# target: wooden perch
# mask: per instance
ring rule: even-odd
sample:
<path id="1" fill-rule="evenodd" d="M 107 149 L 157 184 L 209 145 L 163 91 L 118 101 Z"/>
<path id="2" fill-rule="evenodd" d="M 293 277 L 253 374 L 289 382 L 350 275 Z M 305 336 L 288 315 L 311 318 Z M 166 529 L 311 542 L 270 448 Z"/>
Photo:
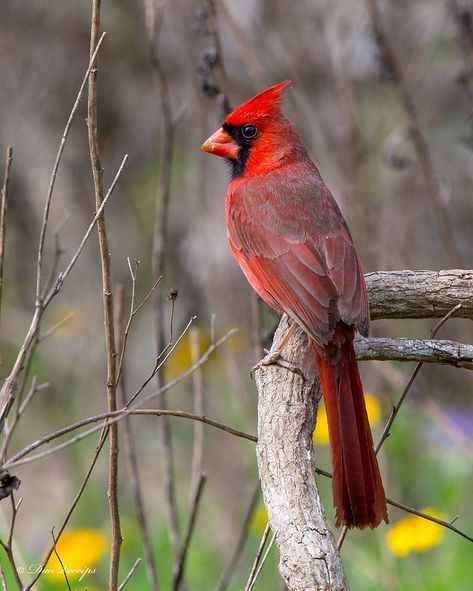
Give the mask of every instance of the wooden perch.
<path id="1" fill-rule="evenodd" d="M 279 571 L 290 591 L 329 591 L 349 590 L 336 544 L 327 524 L 314 477 L 314 458 L 312 438 L 320 392 L 317 375 L 303 375 L 278 366 L 262 366 L 254 373 L 258 392 L 258 431 L 257 458 L 265 506 L 279 553 Z M 458 317 L 473 318 L 473 270 L 448 270 L 444 271 L 404 271 L 371 273 L 366 276 L 372 319 L 387 318 L 414 318 L 443 317 L 460 301 L 463 305 L 454 315 Z M 374 338 L 363 339 L 356 339 L 357 356 L 361 359 L 374 359 L 447 363 L 460 367 L 473 368 L 473 346 L 442 340 Z M 283 352 L 283 358 L 302 368 L 308 367 L 306 336 L 299 331 L 289 340 Z M 289 325 L 288 317 L 283 315 L 273 342 L 277 342 Z"/>
<path id="2" fill-rule="evenodd" d="M 443 317 L 457 304 L 461 302 L 462 306 L 454 317 L 473 318 L 473 270 L 454 270 L 436 271 L 412 271 L 408 270 L 368 273 L 365 277 L 369 295 L 371 320 L 389 318 L 393 319 L 404 318 L 426 318 Z"/>
<path id="3" fill-rule="evenodd" d="M 258 406 L 258 433 L 257 456 L 264 501 L 279 552 L 279 570 L 289 589 L 295 590 L 342 591 L 348 588 L 340 558 L 333 535 L 328 528 L 314 477 L 312 436 L 320 393 L 317 376 L 307 380 L 299 374 L 272 364 L 254 372 L 259 395 Z M 307 340 L 299 330 L 284 349 L 284 359 L 303 367 Z M 284 316 L 275 335 L 276 342 L 289 326 L 288 317 Z"/>
<path id="4" fill-rule="evenodd" d="M 407 362 L 426 362 L 450 365 L 471 370 L 473 369 L 473 345 L 460 343 L 447 340 L 398 338 L 368 338 L 356 337 L 354 342 L 358 360 L 393 360 Z"/>

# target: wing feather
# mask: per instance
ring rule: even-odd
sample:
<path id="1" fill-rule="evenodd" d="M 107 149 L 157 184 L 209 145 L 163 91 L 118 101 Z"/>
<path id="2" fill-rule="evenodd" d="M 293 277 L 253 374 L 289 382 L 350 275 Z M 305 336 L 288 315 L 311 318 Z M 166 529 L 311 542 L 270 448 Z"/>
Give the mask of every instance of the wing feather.
<path id="1" fill-rule="evenodd" d="M 285 183 L 278 194 L 278 184 L 273 180 L 270 191 L 266 188 L 248 182 L 245 187 L 228 192 L 226 207 L 228 236 L 233 251 L 243 271 L 254 288 L 273 308 L 284 311 L 318 342 L 324 344 L 329 343 L 337 323 L 341 320 L 349 325 L 354 325 L 363 333 L 367 332 L 369 322 L 367 297 L 363 274 L 348 228 L 331 194 L 319 181 L 291 186 L 289 192 Z"/>

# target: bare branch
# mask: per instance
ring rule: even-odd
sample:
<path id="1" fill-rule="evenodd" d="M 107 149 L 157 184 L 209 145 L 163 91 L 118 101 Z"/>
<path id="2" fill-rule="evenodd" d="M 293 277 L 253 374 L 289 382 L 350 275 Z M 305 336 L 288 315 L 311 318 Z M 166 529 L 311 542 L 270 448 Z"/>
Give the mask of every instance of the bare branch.
<path id="1" fill-rule="evenodd" d="M 253 491 L 243 522 L 240 533 L 239 534 L 227 565 L 216 587 L 215 591 L 226 591 L 227 588 L 233 574 L 240 558 L 248 535 L 249 526 L 259 497 L 260 489 L 260 485 L 258 480 Z"/>
<path id="2" fill-rule="evenodd" d="M 22 464 L 32 462 L 51 454 L 87 437 L 108 425 L 121 420 L 128 415 L 144 415 L 177 417 L 192 420 L 198 421 L 226 432 L 232 435 L 255 442 L 258 440 L 255 436 L 233 428 L 203 416 L 196 415 L 184 411 L 167 409 L 134 409 L 126 410 L 125 409 L 104 413 L 90 417 L 56 431 L 30 444 L 18 452 L 3 464 L 2 469 L 5 469 Z M 106 419 L 113 419 L 79 435 L 72 440 L 66 442 L 26 460 L 20 460 L 39 447 L 48 443 L 79 428 Z"/>
<path id="3" fill-rule="evenodd" d="M 57 549 L 56 545 L 57 541 L 54 535 L 54 526 L 51 532 L 51 537 L 52 535 L 54 553 L 56 556 L 61 566 L 64 576 L 67 587 L 69 591 L 72 591 L 68 578 L 67 573 L 61 558 L 57 550 Z"/>
<path id="4" fill-rule="evenodd" d="M 258 565 L 257 569 L 252 579 L 247 587 L 246 591 L 252 591 L 262 569 L 266 561 L 273 546 L 275 539 L 274 533 L 273 534 L 266 550 Z"/>
<path id="5" fill-rule="evenodd" d="M 45 205 L 39 241 L 37 263 L 36 290 L 36 300 L 39 301 L 41 296 L 41 286 L 43 257 L 44 245 L 49 217 L 50 207 L 56 179 L 59 167 L 68 135 L 76 113 L 86 84 L 95 62 L 99 50 L 106 35 L 105 31 L 96 44 L 89 60 L 89 64 L 83 79 L 76 98 L 65 127 L 58 150 L 52 172 Z"/>
<path id="6" fill-rule="evenodd" d="M 133 498 L 136 508 L 139 526 L 143 543 L 147 571 L 151 591 L 158 591 L 158 577 L 156 564 L 154 559 L 150 529 L 145 509 L 143 491 L 140 477 L 132 424 L 128 416 L 124 419 L 123 432 L 126 459 Z M 119 344 L 119 348 L 122 352 L 117 379 L 122 407 L 126 407 L 126 366 L 124 362 L 125 340 L 133 315 L 136 274 L 138 267 L 138 260 L 135 264 L 135 274 L 129 266 L 132 278 L 132 293 L 130 313 L 126 328 L 124 330 L 123 299 L 123 285 L 118 285 L 117 290 L 117 317 L 119 325 L 119 332 L 123 341 Z M 126 583 L 127 578 L 122 585 Z"/>
<path id="7" fill-rule="evenodd" d="M 10 177 L 10 170 L 13 157 L 13 151 L 11 147 L 8 147 L 6 151 L 5 163 L 4 178 L 1 194 L 0 219 L 0 308 L 1 310 L 1 305 L 3 289 L 3 273 L 5 257 L 6 220 L 8 208 L 8 200 L 9 194 L 8 190 Z"/>
<path id="8" fill-rule="evenodd" d="M 109 413 L 117 410 L 116 392 L 117 386 L 117 358 L 114 328 L 114 316 L 110 256 L 106 227 L 105 215 L 103 212 L 97 220 L 97 225 L 102 273 L 102 288 L 104 319 L 106 365 L 107 369 L 106 382 L 106 392 L 107 402 Z M 98 134 L 97 81 L 98 75 L 97 58 L 92 59 L 99 41 L 101 0 L 93 0 L 92 11 L 90 41 L 90 50 L 91 60 L 94 66 L 89 76 L 88 85 L 87 125 L 88 129 L 89 150 L 94 184 L 96 208 L 100 207 L 104 200 L 103 170 L 100 159 Z M 111 525 L 111 536 L 112 540 L 109 573 L 109 591 L 116 591 L 118 584 L 118 576 L 120 553 L 122 539 L 118 498 L 118 455 L 119 451 L 118 436 L 118 423 L 112 423 L 109 428 L 109 441 L 108 496 Z"/>
<path id="9" fill-rule="evenodd" d="M 100 454 L 107 439 L 108 433 L 108 427 L 104 427 L 102 431 L 90 466 L 78 491 L 69 508 L 58 532 L 56 539 L 56 544 L 67 525 L 71 516 L 75 509 L 87 485 Z M 31 591 L 43 572 L 54 550 L 54 545 L 48 551 L 45 556 L 42 563 L 41 569 L 38 570 L 38 573 L 26 587 L 22 587 L 22 591 Z"/>
<path id="10" fill-rule="evenodd" d="M 257 570 L 267 541 L 271 531 L 270 523 L 268 522 L 265 527 L 255 558 L 250 571 L 249 577 L 245 586 L 245 591 L 247 591 L 253 580 L 255 576 Z"/>
<path id="11" fill-rule="evenodd" d="M 473 318 L 473 271 L 454 269 L 437 271 L 420 270 L 416 271 L 408 270 L 369 273 L 365 275 L 370 303 L 370 314 L 372 319 L 391 318 L 442 318 L 458 303 L 463 304 L 456 312 L 454 317 Z"/>
<path id="12" fill-rule="evenodd" d="M 197 515 L 202 495 L 207 477 L 205 474 L 201 474 L 197 485 L 194 491 L 193 498 L 191 504 L 191 508 L 185 535 L 183 540 L 181 556 L 178 562 L 175 574 L 173 578 L 173 591 L 179 591 L 183 580 L 185 564 L 190 544 L 194 530 Z"/>
<path id="13" fill-rule="evenodd" d="M 450 365 L 460 368 L 473 370 L 473 346 L 448 340 L 429 340 L 402 338 L 367 338 L 357 337 L 354 342 L 358 360 L 390 360 L 406 362 L 424 362 Z"/>
<path id="14" fill-rule="evenodd" d="M 120 585 L 118 588 L 118 591 L 122 591 L 125 587 L 131 578 L 139 564 L 141 563 L 141 558 L 138 558 L 135 562 L 124 580 Z"/>
<path id="15" fill-rule="evenodd" d="M 453 524 L 458 518 L 458 516 L 449 522 L 442 520 L 423 512 L 417 510 L 404 504 L 400 503 L 389 498 L 386 499 L 388 504 L 415 515 L 438 524 L 457 534 L 468 541 L 473 542 L 473 537 L 453 526 Z M 328 478 L 332 478 L 332 474 L 325 470 L 316 467 L 315 472 L 320 475 Z"/>
<path id="16" fill-rule="evenodd" d="M 41 321 L 44 311 L 51 301 L 59 292 L 64 282 L 72 270 L 94 228 L 97 221 L 111 196 L 129 156 L 125 155 L 118 171 L 101 205 L 98 209 L 81 242 L 70 262 L 63 273 L 60 273 L 55 283 L 42 301 L 37 305 L 29 328 L 16 359 L 11 372 L 5 380 L 0 393 L 0 429 L 3 428 L 4 421 L 10 410 L 15 398 L 19 380 L 27 356 L 31 349 L 37 341 Z"/>
<path id="17" fill-rule="evenodd" d="M 203 452 L 204 438 L 203 423 L 197 421 L 194 426 L 193 454 L 192 461 L 192 476 L 190 490 L 190 506 L 191 508 L 195 498 L 196 491 L 199 485 L 203 471 Z M 196 415 L 204 415 L 204 392 L 203 373 L 200 367 L 192 374 L 193 404 L 193 410 Z M 200 331 L 198 327 L 193 327 L 189 334 L 190 338 L 191 364 L 197 363 L 201 355 L 200 348 Z"/>
<path id="18" fill-rule="evenodd" d="M 279 571 L 290 591 L 310 589 L 329 589 L 333 591 L 340 591 L 348 589 L 342 565 L 333 536 L 328 528 L 314 478 L 312 435 L 315 424 L 315 413 L 320 394 L 316 376 L 305 376 L 274 365 L 256 370 L 255 377 L 258 389 L 258 432 L 257 455 L 262 491 L 270 525 L 275 537 L 279 552 Z M 299 367 L 307 367 L 305 335 L 296 333 L 284 349 L 283 358 Z M 273 341 L 277 343 L 289 326 L 288 318 L 283 316 Z"/>
<path id="19" fill-rule="evenodd" d="M 60 290 L 64 282 L 67 278 L 75 265 L 82 252 L 84 247 L 104 210 L 120 178 L 124 168 L 128 160 L 128 155 L 125 154 L 114 178 L 100 206 L 97 210 L 77 249 L 66 268 L 58 277 L 43 301 L 43 308 L 45 308 Z"/>
<path id="20" fill-rule="evenodd" d="M 3 548 L 7 556 L 10 567 L 16 584 L 19 590 L 23 591 L 24 588 L 19 575 L 19 570 L 16 563 L 13 551 L 13 535 L 18 509 L 22 501 L 21 498 L 16 505 L 14 498 L 13 491 L 10 496 L 11 508 L 11 518 L 9 532 L 7 542 L 0 540 L 0 544 Z"/>

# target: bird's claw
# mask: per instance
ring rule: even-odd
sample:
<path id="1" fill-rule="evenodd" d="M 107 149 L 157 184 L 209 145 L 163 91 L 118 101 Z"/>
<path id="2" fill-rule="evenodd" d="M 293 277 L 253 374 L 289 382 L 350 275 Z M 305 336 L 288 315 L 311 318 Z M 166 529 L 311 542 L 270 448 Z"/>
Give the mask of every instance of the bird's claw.
<path id="1" fill-rule="evenodd" d="M 277 350 L 271 352 L 264 348 L 264 352 L 267 354 L 250 370 L 250 377 L 254 380 L 254 375 L 256 370 L 260 369 L 262 367 L 271 365 L 277 363 L 281 358 L 281 351 Z"/>
<path id="2" fill-rule="evenodd" d="M 254 366 L 250 372 L 250 376 L 254 381 L 254 377 L 256 370 L 260 369 L 265 366 L 274 365 L 278 365 L 293 372 L 298 373 L 304 377 L 302 370 L 294 364 L 282 358 L 282 354 L 280 350 L 268 351 L 267 349 L 263 349 L 266 354 L 264 358 L 262 359 Z"/>

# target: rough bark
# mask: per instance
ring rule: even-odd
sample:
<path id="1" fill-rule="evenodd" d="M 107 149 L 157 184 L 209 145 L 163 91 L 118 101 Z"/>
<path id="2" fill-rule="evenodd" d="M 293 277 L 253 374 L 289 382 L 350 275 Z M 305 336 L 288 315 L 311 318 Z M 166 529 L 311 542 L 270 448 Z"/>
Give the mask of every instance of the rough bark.
<path id="1" fill-rule="evenodd" d="M 289 589 L 296 590 L 344 591 L 348 588 L 339 554 L 332 534 L 328 528 L 315 481 L 313 459 L 312 435 L 319 396 L 318 381 L 315 375 L 306 377 L 272 364 L 254 372 L 259 393 L 258 414 L 258 435 L 257 454 L 262 489 L 269 520 L 279 552 L 279 570 Z M 305 366 L 306 337 L 300 331 L 288 344 L 284 351 L 284 358 L 301 367 Z M 289 324 L 287 317 L 283 317 L 275 336 L 276 343 Z"/>
<path id="2" fill-rule="evenodd" d="M 443 317 L 457 304 L 462 302 L 462 308 L 456 312 L 454 317 L 473 318 L 473 270 L 452 270 L 432 271 L 420 270 L 416 271 L 408 270 L 369 273 L 365 275 L 370 301 L 370 313 L 372 319 L 391 318 L 422 318 Z"/>
<path id="3" fill-rule="evenodd" d="M 318 377 L 305 369 L 300 373 L 275 365 L 262 367 L 254 373 L 258 390 L 258 433 L 257 456 L 262 489 L 269 520 L 279 552 L 279 570 L 290 591 L 339 591 L 348 589 L 342 563 L 332 535 L 327 525 L 314 477 L 314 460 L 312 437 L 319 396 Z M 473 318 L 473 270 L 448 270 L 444 271 L 403 271 L 371 273 L 366 276 L 370 300 L 371 319 L 444 317 L 460 301 L 463 305 L 454 315 L 458 317 Z M 362 359 L 393 359 L 407 361 L 425 361 L 450 364 L 473 369 L 473 346 L 447 341 L 384 338 L 372 339 L 357 338 L 356 344 L 358 357 Z M 302 368 L 309 368 L 306 338 L 299 330 L 289 341 L 283 351 L 283 358 Z M 289 325 L 288 318 L 283 315 L 274 339 L 276 344 Z"/>

